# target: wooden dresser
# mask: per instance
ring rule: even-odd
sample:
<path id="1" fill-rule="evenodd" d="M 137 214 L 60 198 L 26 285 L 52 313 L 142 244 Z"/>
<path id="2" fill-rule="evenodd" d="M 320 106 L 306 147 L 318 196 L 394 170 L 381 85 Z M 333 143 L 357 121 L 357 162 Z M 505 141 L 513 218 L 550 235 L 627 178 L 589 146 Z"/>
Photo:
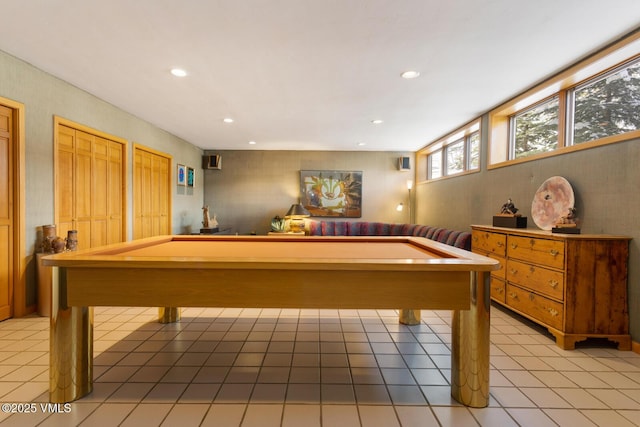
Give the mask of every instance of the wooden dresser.
<path id="1" fill-rule="evenodd" d="M 472 251 L 499 260 L 502 268 L 491 273 L 491 296 L 492 300 L 525 317 L 545 327 L 555 336 L 557 345 L 564 349 L 575 349 L 575 343 L 591 337 L 605 338 L 618 343 L 618 350 L 631 350 L 627 295 L 627 273 L 629 238 L 621 236 L 578 234 L 554 234 L 548 231 L 473 225 L 472 230 Z"/>

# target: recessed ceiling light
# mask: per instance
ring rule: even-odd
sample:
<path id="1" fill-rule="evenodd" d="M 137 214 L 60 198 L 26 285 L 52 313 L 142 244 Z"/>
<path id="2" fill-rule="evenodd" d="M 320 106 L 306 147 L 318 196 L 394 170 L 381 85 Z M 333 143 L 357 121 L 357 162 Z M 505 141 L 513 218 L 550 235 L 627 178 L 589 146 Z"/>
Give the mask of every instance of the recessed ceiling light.
<path id="1" fill-rule="evenodd" d="M 254 141 L 249 141 L 249 144 L 252 145 L 256 145 L 256 142 Z"/>
<path id="2" fill-rule="evenodd" d="M 187 72 L 183 69 L 178 68 L 174 68 L 172 69 L 171 70 L 171 74 L 177 77 L 183 77 L 187 76 Z"/>
<path id="3" fill-rule="evenodd" d="M 235 121 L 231 118 L 227 117 L 228 118 L 224 118 L 223 121 L 225 123 L 232 123 Z"/>
<path id="4" fill-rule="evenodd" d="M 383 120 L 377 119 L 373 120 L 370 122 L 374 124 L 379 124 L 383 123 Z"/>
<path id="5" fill-rule="evenodd" d="M 417 78 L 420 74 L 420 72 L 413 70 L 408 70 L 410 71 L 406 71 L 401 74 L 401 77 L 407 79 L 412 79 Z"/>
<path id="6" fill-rule="evenodd" d="M 356 144 L 359 146 L 364 146 L 367 144 L 364 142 L 360 142 Z"/>

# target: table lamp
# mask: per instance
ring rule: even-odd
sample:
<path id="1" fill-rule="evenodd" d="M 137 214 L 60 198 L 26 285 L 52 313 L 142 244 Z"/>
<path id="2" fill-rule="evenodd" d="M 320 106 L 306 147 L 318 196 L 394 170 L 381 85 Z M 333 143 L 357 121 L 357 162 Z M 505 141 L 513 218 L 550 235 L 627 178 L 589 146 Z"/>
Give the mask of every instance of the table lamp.
<path id="1" fill-rule="evenodd" d="M 311 213 L 303 207 L 300 203 L 292 205 L 286 214 L 285 218 L 289 219 L 289 223 L 290 231 L 294 233 L 304 232 L 304 218 L 309 217 Z"/>

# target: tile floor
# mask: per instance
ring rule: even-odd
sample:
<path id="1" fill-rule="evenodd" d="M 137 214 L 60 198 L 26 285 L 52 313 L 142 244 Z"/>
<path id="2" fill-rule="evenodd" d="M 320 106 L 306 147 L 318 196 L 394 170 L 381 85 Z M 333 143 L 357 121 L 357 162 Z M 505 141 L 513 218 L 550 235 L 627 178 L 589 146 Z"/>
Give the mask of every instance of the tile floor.
<path id="1" fill-rule="evenodd" d="M 29 403 L 34 413 L 0 413 L 0 425 L 5 426 L 241 426 L 245 427 L 292 426 L 493 426 L 640 426 L 640 354 L 616 351 L 605 343 L 589 344 L 573 351 L 562 351 L 542 329 L 493 306 L 491 341 L 491 400 L 488 409 L 462 407 L 450 398 L 450 311 L 424 311 L 422 325 L 407 327 L 397 323 L 397 313 L 390 310 L 366 310 L 184 309 L 180 323 L 163 325 L 156 322 L 157 309 L 129 308 L 99 308 L 95 309 L 94 393 L 54 413 L 46 408 L 48 383 L 48 318 L 32 317 L 0 321 L 0 403 Z"/>

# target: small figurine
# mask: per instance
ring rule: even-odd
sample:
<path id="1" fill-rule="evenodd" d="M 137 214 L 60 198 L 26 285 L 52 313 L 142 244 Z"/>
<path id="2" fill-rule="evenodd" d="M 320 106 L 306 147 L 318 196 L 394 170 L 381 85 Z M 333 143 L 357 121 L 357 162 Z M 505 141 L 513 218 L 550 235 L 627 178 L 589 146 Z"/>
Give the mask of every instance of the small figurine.
<path id="1" fill-rule="evenodd" d="M 507 202 L 508 203 L 503 204 L 500 213 L 504 215 L 513 215 L 515 216 L 518 210 L 515 206 L 511 198 L 509 198 Z"/>
<path id="2" fill-rule="evenodd" d="M 556 225 L 556 226 L 563 227 L 575 227 L 576 225 L 577 217 L 576 215 L 577 211 L 575 207 L 570 207 L 568 211 L 567 215 L 560 218 L 559 221 Z"/>
<path id="3" fill-rule="evenodd" d="M 204 206 L 203 205 L 202 211 L 203 209 L 203 220 L 202 225 L 203 223 L 203 228 L 210 228 L 210 224 L 209 209 L 208 205 Z"/>
<path id="4" fill-rule="evenodd" d="M 568 213 L 564 216 L 560 217 L 557 221 L 555 225 L 552 229 L 552 233 L 561 233 L 576 234 L 580 234 L 580 229 L 578 226 L 577 210 L 574 206 L 568 209 Z"/>

